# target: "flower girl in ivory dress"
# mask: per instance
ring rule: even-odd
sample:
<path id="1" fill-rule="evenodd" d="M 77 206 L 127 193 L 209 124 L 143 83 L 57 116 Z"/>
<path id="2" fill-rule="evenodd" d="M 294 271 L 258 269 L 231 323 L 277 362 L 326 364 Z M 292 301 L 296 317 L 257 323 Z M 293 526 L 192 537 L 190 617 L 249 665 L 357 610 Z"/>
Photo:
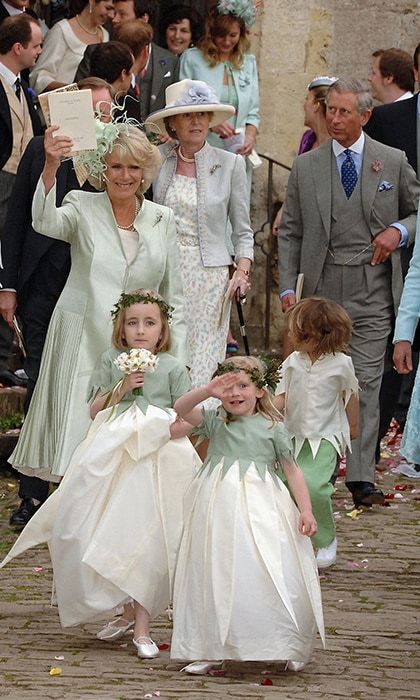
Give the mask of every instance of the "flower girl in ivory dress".
<path id="1" fill-rule="evenodd" d="M 182 527 L 182 498 L 199 461 L 189 440 L 184 437 L 191 427 L 177 420 L 172 405 L 190 386 L 187 370 L 170 353 L 170 307 L 155 291 L 141 289 L 121 296 L 114 310 L 113 346 L 101 355 L 91 381 L 91 413 L 94 421 L 85 440 L 77 448 L 61 484 L 31 520 L 2 564 L 28 548 L 44 541 L 48 542 L 54 571 L 54 583 L 62 626 L 76 625 L 103 615 L 124 603 L 124 615 L 108 623 L 97 635 L 100 639 L 115 640 L 134 627 L 134 642 L 139 658 L 158 657 L 158 648 L 150 637 L 149 619 L 159 614 L 171 603 L 174 568 Z M 120 352 L 131 350 L 138 364 L 146 354 L 145 372 L 137 370 L 123 376 L 117 365 L 121 365 Z M 130 371 L 129 362 L 125 356 L 125 371 Z"/>
<path id="2" fill-rule="evenodd" d="M 338 456 L 345 453 L 346 448 L 351 449 L 351 439 L 358 435 L 358 383 L 351 358 L 345 353 L 351 336 L 352 324 L 347 312 L 339 304 L 327 299 L 311 297 L 296 304 L 288 313 L 288 326 L 291 340 L 296 350 L 287 357 L 282 366 L 282 378 L 277 388 L 274 403 L 279 410 L 285 410 L 285 424 L 293 440 L 295 458 L 303 472 L 307 483 L 318 528 L 311 540 L 317 549 L 317 563 L 319 568 L 327 568 L 335 563 L 337 546 L 336 534 L 331 497 L 334 490 L 331 480 L 335 470 Z"/>
<path id="3" fill-rule="evenodd" d="M 207 458 L 188 490 L 184 500 L 185 520 L 174 586 L 174 627 L 171 658 L 195 660 L 183 670 L 197 674 L 205 673 L 223 660 L 239 660 L 284 661 L 291 670 L 299 670 L 310 660 L 317 630 L 325 640 L 319 579 L 310 537 L 317 530 L 308 491 L 301 471 L 294 461 L 292 443 L 266 388 L 265 368 L 256 357 L 236 357 L 220 365 L 214 379 L 204 387 L 190 391 L 175 402 L 175 409 L 185 420 L 197 426 L 199 437 L 210 439 Z M 197 405 L 209 397 L 221 399 L 222 407 L 217 410 L 203 410 Z M 297 508 L 281 478 L 283 470 L 297 504 Z"/>

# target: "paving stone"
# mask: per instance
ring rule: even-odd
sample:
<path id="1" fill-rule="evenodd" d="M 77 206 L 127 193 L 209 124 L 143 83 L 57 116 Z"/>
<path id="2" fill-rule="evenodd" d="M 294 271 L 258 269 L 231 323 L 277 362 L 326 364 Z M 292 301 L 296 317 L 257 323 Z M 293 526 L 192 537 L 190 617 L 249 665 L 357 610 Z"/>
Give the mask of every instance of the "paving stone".
<path id="1" fill-rule="evenodd" d="M 0 622 L 2 643 L 0 653 L 0 697 L 9 700 L 81 700 L 94 698 L 102 700 L 139 700 L 159 690 L 161 700 L 218 700 L 223 698 L 259 700 L 372 700 L 413 700 L 420 698 L 419 667 L 419 606 L 418 601 L 420 558 L 414 537 L 420 521 L 420 483 L 414 485 L 414 492 L 402 492 L 405 498 L 392 501 L 398 508 L 375 507 L 363 512 L 356 521 L 346 516 L 352 504 L 340 479 L 334 499 L 339 547 L 337 565 L 323 574 L 321 580 L 327 636 L 327 650 L 317 643 L 313 661 L 301 674 L 283 672 L 279 664 L 227 663 L 225 677 L 193 677 L 180 673 L 183 664 L 170 660 L 168 652 L 163 652 L 158 660 L 141 661 L 137 658 L 129 636 L 114 644 L 100 643 L 94 636 L 96 624 L 62 630 L 55 607 L 50 606 L 52 573 L 47 548 L 39 547 L 26 553 L 0 572 Z M 7 526 L 10 513 L 17 501 L 17 486 L 12 476 L 0 477 L 0 557 L 7 553 L 16 536 Z M 153 635 L 158 643 L 170 643 L 171 623 L 163 616 L 153 623 Z M 395 484 L 412 483 L 388 470 L 380 474 L 382 488 L 388 493 L 394 492 Z M 51 677 L 48 672 L 53 665 L 62 667 L 62 675 Z M 263 679 L 270 678 L 274 686 L 262 686 Z M 35 567 L 42 567 L 42 571 L 35 573 Z M 369 560 L 363 569 L 363 559 Z"/>

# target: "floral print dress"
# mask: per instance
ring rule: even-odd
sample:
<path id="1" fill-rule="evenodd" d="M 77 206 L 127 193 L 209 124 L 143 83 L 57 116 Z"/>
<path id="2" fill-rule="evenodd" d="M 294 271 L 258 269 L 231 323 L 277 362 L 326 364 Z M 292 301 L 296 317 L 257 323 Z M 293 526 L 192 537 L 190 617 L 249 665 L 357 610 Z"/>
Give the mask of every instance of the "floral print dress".
<path id="1" fill-rule="evenodd" d="M 167 191 L 165 205 L 173 210 L 175 218 L 184 296 L 184 312 L 188 330 L 188 347 L 190 358 L 192 387 L 201 386 L 209 381 L 218 363 L 224 360 L 230 309 L 230 303 L 224 300 L 229 275 L 227 266 L 204 267 L 201 258 L 197 228 L 197 189 L 196 178 L 176 174 Z"/>

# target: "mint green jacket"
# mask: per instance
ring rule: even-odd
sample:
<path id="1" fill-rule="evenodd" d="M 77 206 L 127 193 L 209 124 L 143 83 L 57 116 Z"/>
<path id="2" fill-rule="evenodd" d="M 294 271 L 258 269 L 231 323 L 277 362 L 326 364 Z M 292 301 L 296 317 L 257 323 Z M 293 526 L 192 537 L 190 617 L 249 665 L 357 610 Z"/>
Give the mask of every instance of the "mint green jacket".
<path id="1" fill-rule="evenodd" d="M 259 112 L 259 87 L 256 60 L 252 54 L 246 54 L 241 69 L 232 71 L 233 79 L 238 99 L 238 106 L 235 124 L 235 128 L 242 128 L 249 124 L 255 126 L 258 130 L 260 121 Z M 180 70 L 180 80 L 187 78 L 205 81 L 215 92 L 220 101 L 222 95 L 225 64 L 222 62 L 211 68 L 200 50 L 196 48 L 190 48 L 181 55 Z M 210 141 L 214 145 L 224 146 L 214 142 L 215 134 L 212 134 Z"/>

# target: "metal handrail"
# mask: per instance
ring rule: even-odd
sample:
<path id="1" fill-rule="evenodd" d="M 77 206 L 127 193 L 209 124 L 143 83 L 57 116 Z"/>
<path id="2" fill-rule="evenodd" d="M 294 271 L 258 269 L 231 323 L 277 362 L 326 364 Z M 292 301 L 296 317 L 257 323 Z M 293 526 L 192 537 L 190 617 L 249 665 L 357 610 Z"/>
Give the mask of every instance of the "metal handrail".
<path id="1" fill-rule="evenodd" d="M 265 293 L 264 332 L 264 349 L 269 351 L 270 339 L 270 323 L 271 301 L 271 294 L 273 283 L 273 279 L 271 263 L 277 244 L 275 237 L 271 235 L 271 229 L 274 219 L 274 212 L 275 204 L 273 196 L 273 177 L 274 165 L 290 172 L 291 167 L 273 158 L 262 153 L 258 153 L 259 157 L 268 162 L 268 176 L 266 192 L 266 219 L 259 229 L 254 232 L 254 238 L 255 246 L 259 248 L 266 257 Z M 269 235 L 266 237 L 265 230 L 269 225 Z"/>

